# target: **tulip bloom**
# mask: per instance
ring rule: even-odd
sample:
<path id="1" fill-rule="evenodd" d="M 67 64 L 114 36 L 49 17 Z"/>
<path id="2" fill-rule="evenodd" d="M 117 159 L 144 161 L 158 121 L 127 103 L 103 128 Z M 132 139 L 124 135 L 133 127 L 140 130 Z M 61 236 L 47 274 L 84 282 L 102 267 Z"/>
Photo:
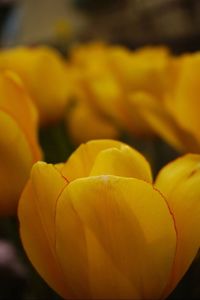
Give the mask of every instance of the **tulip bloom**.
<path id="1" fill-rule="evenodd" d="M 72 101 L 69 105 L 66 111 L 65 121 L 67 130 L 70 138 L 74 145 L 78 145 L 84 142 L 86 142 L 92 139 L 109 138 L 113 139 L 119 137 L 119 131 L 117 127 L 114 123 L 112 119 L 106 117 L 105 114 L 99 112 L 94 105 L 92 105 L 90 97 L 85 89 L 81 86 L 81 82 L 80 75 L 77 69 L 73 68 L 69 68 L 68 70 L 71 75 L 71 90 L 72 92 L 71 97 Z"/>
<path id="2" fill-rule="evenodd" d="M 71 69 L 71 73 L 77 77 L 74 83 L 74 90 L 81 89 L 90 106 L 97 111 L 97 113 L 108 117 L 118 130 L 122 129 L 137 136 L 146 135 L 152 135 L 154 131 L 136 109 L 132 109 L 132 104 L 131 95 L 142 91 L 155 98 L 158 103 L 162 102 L 167 83 L 167 78 L 166 76 L 171 58 L 168 49 L 161 47 L 148 47 L 140 49 L 136 51 L 131 51 L 123 47 L 115 46 L 111 46 L 101 43 L 89 43 L 91 44 L 82 45 L 73 49 L 69 62 Z M 81 101 L 83 100 L 76 94 L 74 97 Z M 70 122 L 71 117 L 67 116 Z"/>
<path id="3" fill-rule="evenodd" d="M 153 185 L 150 166 L 143 156 L 135 150 L 120 142 L 112 140 L 95 140 L 82 145 L 70 156 L 66 163 L 54 165 L 38 162 L 33 167 L 30 179 L 25 188 L 19 203 L 19 209 L 20 231 L 23 244 L 29 258 L 37 270 L 50 286 L 66 299 L 163 299 L 172 291 L 189 267 L 199 248 L 200 202 L 199 173 L 200 155 L 187 155 L 175 161 L 163 168 Z"/>
<path id="4" fill-rule="evenodd" d="M 37 117 L 36 110 L 17 75 L 8 71 L 0 72 L 0 120 L 1 124 L 0 143 L 0 215 L 11 215 L 16 213 L 17 204 L 22 190 L 29 175 L 30 170 L 34 162 L 41 159 L 41 152 L 38 144 L 36 135 L 37 133 Z"/>
<path id="5" fill-rule="evenodd" d="M 40 123 L 44 124 L 56 121 L 64 115 L 64 111 L 68 98 L 69 89 L 68 85 L 67 74 L 64 61 L 56 50 L 46 47 L 39 46 L 41 47 L 19 47 L 0 51 L 0 69 L 10 69 L 16 72 L 20 76 L 33 99 L 38 110 L 39 114 Z"/>
<path id="6" fill-rule="evenodd" d="M 90 115 L 90 119 L 92 119 L 91 114 L 93 113 L 96 120 L 95 125 L 97 122 L 97 135 L 94 137 L 95 131 L 89 126 L 87 126 L 87 132 L 83 127 L 82 132 L 82 137 L 90 136 L 93 138 L 115 138 L 116 136 L 115 132 L 122 128 L 126 127 L 130 128 L 130 122 L 126 112 L 124 110 L 122 103 L 122 99 L 124 99 L 124 94 L 119 83 L 116 79 L 107 61 L 108 52 L 108 48 L 105 44 L 90 43 L 92 44 L 77 47 L 72 51 L 69 63 L 70 68 L 68 70 L 72 78 L 71 82 L 72 98 L 76 100 L 77 103 L 80 103 L 79 107 L 83 107 L 84 113 Z M 66 118 L 70 128 L 68 132 L 72 132 L 72 139 L 77 127 L 82 127 L 82 118 L 76 118 L 76 122 L 74 122 L 74 115 L 78 115 L 78 108 L 75 108 L 72 114 L 67 114 Z"/>
<path id="7" fill-rule="evenodd" d="M 80 101 L 80 97 L 73 106 L 68 113 L 66 117 L 66 126 L 69 133 L 70 138 L 74 145 L 78 145 L 84 142 L 88 141 L 92 139 L 111 138 L 117 138 L 119 134 L 117 130 L 110 120 L 108 120 L 102 116 L 94 109 L 87 103 L 83 101 Z"/>
<path id="8" fill-rule="evenodd" d="M 158 103 L 154 97 L 144 92 L 136 95 L 132 94 L 130 102 L 132 106 L 132 111 L 136 110 L 142 119 L 157 133 L 168 142 L 180 151 L 186 152 L 188 151 L 198 153 L 200 152 L 200 136 L 199 115 L 200 103 L 199 105 L 200 83 L 200 54 L 198 51 L 197 53 L 184 55 L 173 59 L 170 66 L 168 76 L 168 85 L 164 93 L 164 99 L 162 102 Z"/>

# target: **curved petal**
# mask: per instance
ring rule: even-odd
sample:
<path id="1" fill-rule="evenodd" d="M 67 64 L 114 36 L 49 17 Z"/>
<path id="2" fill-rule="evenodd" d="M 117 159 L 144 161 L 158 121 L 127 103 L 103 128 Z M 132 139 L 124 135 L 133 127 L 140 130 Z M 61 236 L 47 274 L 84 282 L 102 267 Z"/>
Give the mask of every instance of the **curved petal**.
<path id="1" fill-rule="evenodd" d="M 38 272 L 57 293 L 65 297 L 67 293 L 67 289 L 61 269 L 55 255 L 55 229 L 54 225 L 55 219 L 55 213 L 57 201 L 61 193 L 67 184 L 66 180 L 61 176 L 59 172 L 54 166 L 39 162 L 32 167 L 31 178 L 25 188 L 20 200 L 18 213 L 20 224 L 20 234 L 24 248 L 30 260 Z"/>
<path id="2" fill-rule="evenodd" d="M 5 113 L 0 110 L 0 121 L 1 125 L 0 136 L 0 196 L 0 215 L 11 215 L 16 213 L 17 205 L 18 200 L 28 177 L 30 170 L 32 166 L 33 160 L 29 145 L 26 138 L 14 120 L 9 115 Z"/>
<path id="3" fill-rule="evenodd" d="M 177 58 L 175 61 L 175 70 L 177 74 L 176 80 L 173 82 L 173 86 L 170 89 L 169 93 L 172 92 L 171 100 L 167 101 L 169 108 L 172 112 L 174 116 L 181 126 L 195 135 L 200 143 L 199 111 L 199 101 L 200 69 L 200 53 L 198 52 L 194 54 L 187 54 Z"/>
<path id="4" fill-rule="evenodd" d="M 59 198 L 56 216 L 56 250 L 67 282 L 78 299 L 159 299 L 165 286 L 172 268 L 176 245 L 176 236 L 173 219 L 164 198 L 149 184 L 141 180 L 111 176 L 98 176 L 78 179 L 70 183 Z"/>
<path id="5" fill-rule="evenodd" d="M 144 156 L 134 149 L 126 145 L 122 144 L 120 148 L 112 148 L 101 151 L 97 156 L 89 176 L 106 175 L 113 175 L 125 177 L 133 177 L 144 180 L 148 182 L 152 182 L 152 176 L 150 166 L 144 157 Z"/>
<path id="6" fill-rule="evenodd" d="M 65 62 L 59 52 L 52 48 L 42 46 L 44 47 L 37 47 L 32 50 L 32 59 L 34 60 L 29 62 L 33 64 L 33 66 L 29 75 L 29 79 L 28 85 L 33 94 L 34 98 L 40 114 L 40 118 L 42 123 L 47 123 L 58 119 L 64 116 L 65 108 L 68 100 L 68 96 L 70 88 L 68 86 L 67 70 L 65 67 Z"/>
<path id="7" fill-rule="evenodd" d="M 133 110 L 136 110 L 141 116 L 148 125 L 159 135 L 180 151 L 186 151 L 188 148 L 191 151 L 197 152 L 200 148 L 200 144 L 192 134 L 180 125 L 178 124 L 176 120 L 170 112 L 164 107 L 164 103 L 159 102 L 149 94 L 142 92 L 132 93 L 129 99 Z"/>
<path id="8" fill-rule="evenodd" d="M 178 238 L 177 251 L 171 280 L 168 287 L 167 293 L 171 291 L 183 276 L 189 267 L 197 253 L 200 245 L 200 188 L 199 184 L 200 180 L 200 155 L 195 155 L 189 154 L 174 161 L 163 168 L 160 172 L 156 180 L 155 185 L 163 194 L 166 198 L 175 218 L 176 226 L 178 234 Z"/>
<path id="9" fill-rule="evenodd" d="M 90 172 L 98 154 L 100 152 L 103 150 L 110 148 L 119 148 L 124 144 L 120 142 L 115 140 L 111 140 L 107 139 L 108 140 L 93 140 L 79 146 L 75 152 L 71 155 L 65 164 L 62 170 L 62 174 L 70 181 L 74 180 L 74 179 L 82 177 L 89 176 Z"/>
<path id="10" fill-rule="evenodd" d="M 144 90 L 156 96 L 161 96 L 163 92 L 166 82 L 166 72 L 170 59 L 169 50 L 164 47 L 144 47 L 139 49 L 135 51 L 127 51 L 127 49 L 113 47 L 110 51 L 110 55 L 112 60 L 112 64 L 115 73 L 119 78 L 122 84 L 129 90 Z"/>
<path id="11" fill-rule="evenodd" d="M 34 161 L 41 159 L 41 151 L 38 144 L 37 140 L 38 118 L 37 114 L 36 109 L 25 89 L 18 75 L 10 71 L 5 71 L 0 73 L 0 110 L 5 112 L 11 115 L 26 136 L 31 150 L 33 154 Z"/>
<path id="12" fill-rule="evenodd" d="M 114 124 L 99 114 L 89 105 L 79 101 L 67 117 L 66 121 L 69 133 L 73 142 L 78 145 L 81 143 L 86 142 L 92 139 L 107 138 L 117 138 L 118 132 L 114 125 Z"/>
<path id="13" fill-rule="evenodd" d="M 48 47 L 41 46 L 39 47 L 17 47 L 13 49 L 1 51 L 0 56 L 0 69 L 9 69 L 15 71 L 22 79 L 26 87 L 30 93 L 38 109 L 40 117 L 40 121 L 44 123 L 57 120 L 60 116 L 64 114 L 64 107 L 67 102 L 69 89 L 68 85 L 66 68 L 65 67 L 65 63 L 62 59 L 61 55 L 55 49 Z"/>

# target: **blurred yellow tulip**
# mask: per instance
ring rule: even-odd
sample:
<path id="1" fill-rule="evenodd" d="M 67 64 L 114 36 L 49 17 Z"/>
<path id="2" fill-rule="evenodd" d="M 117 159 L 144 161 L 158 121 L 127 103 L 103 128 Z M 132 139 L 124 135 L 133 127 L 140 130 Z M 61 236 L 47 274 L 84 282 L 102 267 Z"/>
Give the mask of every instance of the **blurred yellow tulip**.
<path id="1" fill-rule="evenodd" d="M 119 129 L 125 130 L 132 134 L 139 136 L 152 134 L 152 129 L 137 112 L 137 110 L 133 110 L 130 101 L 130 95 L 133 93 L 144 92 L 155 97 L 158 102 L 162 102 L 165 89 L 167 84 L 167 80 L 166 76 L 170 59 L 170 55 L 168 49 L 161 47 L 148 47 L 133 51 L 129 50 L 124 47 L 107 45 L 102 43 L 89 43 L 91 44 L 81 45 L 76 47 L 72 50 L 69 62 L 72 72 L 77 75 L 74 85 L 74 91 L 78 87 L 82 89 L 86 96 L 88 103 L 99 112 L 110 118 Z"/>
<path id="2" fill-rule="evenodd" d="M 119 83 L 115 77 L 108 63 L 107 56 L 108 58 L 108 46 L 100 43 L 92 43 L 90 44 L 82 45 L 73 49 L 69 62 L 71 70 L 72 83 L 73 97 L 79 102 L 87 102 L 96 115 L 100 117 L 103 116 L 110 119 L 114 126 L 124 128 L 128 123 L 128 128 L 130 128 L 130 123 L 126 113 L 122 106 L 123 92 Z M 105 135 L 104 138 L 109 137 Z"/>
<path id="3" fill-rule="evenodd" d="M 40 123 L 44 124 L 53 122 L 64 116 L 64 112 L 69 93 L 69 89 L 67 77 L 67 73 L 64 61 L 58 52 L 52 48 L 41 46 L 36 47 L 19 47 L 0 51 L 0 69 L 10 69 L 16 72 L 20 76 L 33 99 L 39 112 Z"/>
<path id="4" fill-rule="evenodd" d="M 33 166 L 30 178 L 24 190 L 19 203 L 19 209 L 20 231 L 23 244 L 29 258 L 39 273 L 56 292 L 66 299 L 163 299 L 172 291 L 189 267 L 199 248 L 200 236 L 199 232 L 200 224 L 200 191 L 199 187 L 200 173 L 200 156 L 196 155 L 185 156 L 173 162 L 162 169 L 154 186 L 149 164 L 139 152 L 120 142 L 112 140 L 94 140 L 80 146 L 69 158 L 66 163 L 55 165 L 38 162 Z"/>
<path id="5" fill-rule="evenodd" d="M 164 94 L 164 100 L 160 103 L 157 102 L 155 98 L 145 93 L 140 93 L 140 95 L 132 94 L 130 102 L 133 110 L 137 112 L 150 127 L 168 142 L 180 151 L 199 153 L 200 151 L 200 125 L 199 121 L 200 99 L 200 52 L 188 54 L 172 59 L 168 75 L 168 84 Z"/>
<path id="6" fill-rule="evenodd" d="M 74 145 L 78 145 L 84 142 L 86 142 L 92 139 L 111 138 L 117 138 L 119 134 L 118 130 L 110 120 L 108 120 L 94 109 L 87 102 L 81 101 L 80 102 L 80 98 L 74 100 L 74 103 L 71 108 L 67 114 L 66 119 L 66 126 L 70 139 Z"/>
<path id="7" fill-rule="evenodd" d="M 11 215 L 16 213 L 17 205 L 21 192 L 29 176 L 30 170 L 34 162 L 41 159 L 41 152 L 38 144 L 36 135 L 37 133 L 37 115 L 36 110 L 25 90 L 18 76 L 10 71 L 5 71 L 0 73 L 0 120 L 1 124 L 0 143 L 0 215 Z"/>
<path id="8" fill-rule="evenodd" d="M 168 48 L 159 46 L 146 47 L 140 48 L 134 51 L 131 51 L 121 47 L 112 47 L 109 52 L 109 59 L 111 63 L 113 69 L 115 73 L 118 77 L 121 82 L 126 89 L 131 92 L 138 91 L 143 91 L 147 92 L 156 97 L 161 101 L 163 97 L 163 92 L 165 89 L 167 82 L 167 77 L 166 77 L 169 65 L 171 59 L 171 55 Z"/>

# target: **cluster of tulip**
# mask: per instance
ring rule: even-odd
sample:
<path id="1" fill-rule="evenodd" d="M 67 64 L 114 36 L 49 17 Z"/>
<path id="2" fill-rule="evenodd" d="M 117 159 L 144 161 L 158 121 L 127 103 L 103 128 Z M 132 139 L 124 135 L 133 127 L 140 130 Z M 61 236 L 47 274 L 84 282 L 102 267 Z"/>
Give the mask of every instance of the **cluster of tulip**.
<path id="1" fill-rule="evenodd" d="M 20 48 L 0 51 L 0 118 L 2 126 L 0 137 L 0 179 L 0 212 L 1 216 L 18 215 L 20 226 L 20 236 L 25 250 L 30 260 L 40 275 L 59 295 L 66 299 L 162 299 L 167 297 L 176 286 L 188 269 L 198 252 L 200 243 L 200 154 L 200 134 L 198 127 L 200 84 L 200 54 L 191 54 L 175 57 L 164 47 L 144 49 L 133 51 L 120 47 L 97 43 L 73 48 L 68 61 L 54 50 L 46 47 Z M 163 167 L 153 181 L 150 166 L 143 155 L 126 144 L 113 139 L 121 136 L 121 132 L 144 137 L 159 134 L 180 151 L 190 151 L 194 154 L 187 154 Z M 43 161 L 43 152 L 38 140 L 38 128 L 55 124 L 61 119 L 65 120 L 71 140 L 77 145 L 84 141 L 69 157 L 65 163 L 49 164 Z"/>
<path id="2" fill-rule="evenodd" d="M 89 45 L 76 48 L 72 53 L 70 60 L 70 67 L 74 74 L 75 82 L 75 94 L 74 98 L 77 99 L 77 106 L 72 113 L 68 120 L 72 137 L 78 144 L 86 139 L 96 138 L 98 132 L 100 138 L 105 136 L 105 131 L 111 138 L 119 136 L 119 130 L 124 130 L 129 133 L 139 136 L 148 136 L 151 134 L 158 134 L 174 147 L 180 151 L 186 151 L 199 152 L 200 147 L 199 118 L 198 106 L 199 96 L 199 85 L 200 53 L 177 56 L 173 56 L 166 47 L 148 47 L 135 51 L 131 51 L 121 47 L 113 47 L 102 44 L 89 44 Z M 96 125 L 91 126 L 95 120 Z M 88 126 L 85 131 L 83 129 Z"/>

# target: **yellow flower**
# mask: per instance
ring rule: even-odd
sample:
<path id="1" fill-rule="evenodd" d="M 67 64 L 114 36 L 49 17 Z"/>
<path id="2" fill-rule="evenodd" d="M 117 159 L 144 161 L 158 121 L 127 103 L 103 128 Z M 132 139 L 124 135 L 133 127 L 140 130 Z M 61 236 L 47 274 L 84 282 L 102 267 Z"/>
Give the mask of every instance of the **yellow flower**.
<path id="1" fill-rule="evenodd" d="M 74 93 L 74 97 L 80 101 L 85 101 L 95 110 L 97 114 L 103 115 L 109 118 L 120 127 L 125 127 L 127 122 L 130 129 L 129 122 L 126 111 L 123 108 L 122 101 L 124 94 L 119 83 L 116 78 L 108 63 L 108 45 L 97 43 L 92 43 L 90 44 L 82 45 L 73 49 L 69 63 L 74 81 L 73 87 Z M 81 93 L 77 94 L 77 87 Z M 84 99 L 81 97 L 84 93 Z"/>
<path id="2" fill-rule="evenodd" d="M 200 103 L 199 99 L 200 91 L 200 54 L 198 51 L 197 53 L 184 55 L 173 59 L 171 62 L 171 67 L 169 68 L 168 79 L 168 84 L 164 96 L 164 100 L 160 103 L 157 102 L 155 98 L 145 93 L 140 93 L 140 95 L 133 94 L 130 96 L 131 100 L 132 110 L 137 111 L 140 115 L 152 128 L 157 133 L 180 151 L 200 152 L 200 130 L 199 115 Z"/>
<path id="3" fill-rule="evenodd" d="M 69 90 L 67 78 L 67 73 L 64 61 L 56 50 L 46 47 L 39 46 L 41 47 L 19 47 L 1 51 L 0 54 L 0 69 L 10 69 L 16 72 L 20 76 L 33 99 L 39 112 L 40 122 L 44 124 L 55 121 L 63 116 L 68 97 Z"/>
<path id="4" fill-rule="evenodd" d="M 130 133 L 136 135 L 147 135 L 152 134 L 151 128 L 136 111 L 132 109 L 132 105 L 130 102 L 130 94 L 142 91 L 154 96 L 158 102 L 162 102 L 163 98 L 163 92 L 165 89 L 167 82 L 166 76 L 170 59 L 169 51 L 166 48 L 154 47 L 143 48 L 136 51 L 131 51 L 123 47 L 115 46 L 111 46 L 101 43 L 91 43 L 77 47 L 72 51 L 70 61 L 72 67 L 78 74 L 78 82 L 74 85 L 76 90 L 77 86 L 84 90 L 87 97 L 89 104 L 108 117 L 117 125 L 119 129 L 124 129 Z"/>
<path id="5" fill-rule="evenodd" d="M 107 120 L 104 116 L 100 114 L 87 103 L 87 102 L 79 100 L 82 99 L 78 97 L 78 99 L 74 99 L 74 105 L 72 102 L 72 106 L 66 116 L 66 126 L 70 139 L 74 145 L 78 145 L 84 142 L 86 142 L 92 139 L 111 138 L 117 138 L 119 134 L 117 130 L 110 120 Z"/>
<path id="6" fill-rule="evenodd" d="M 144 47 L 134 51 L 129 51 L 124 48 L 120 47 L 112 47 L 109 52 L 109 58 L 111 62 L 111 65 L 115 73 L 125 88 L 131 92 L 138 91 L 144 91 L 149 93 L 157 97 L 161 101 L 163 97 L 163 92 L 165 89 L 167 83 L 167 79 L 166 74 L 168 70 L 171 57 L 169 50 L 165 47 Z"/>
<path id="7" fill-rule="evenodd" d="M 78 68 L 68 66 L 68 71 L 71 89 L 70 100 L 68 104 L 65 115 L 65 119 L 66 129 L 73 144 L 78 145 L 83 142 L 93 139 L 106 138 L 116 138 L 120 135 L 120 131 L 117 125 L 111 117 L 96 106 L 95 103 L 94 98 L 88 90 L 84 83 L 84 76 L 79 72 Z"/>
<path id="8" fill-rule="evenodd" d="M 30 170 L 34 162 L 41 159 L 41 154 L 40 149 L 37 143 L 36 132 L 37 134 L 37 116 L 35 108 L 25 90 L 18 76 L 10 71 L 0 72 L 0 120 L 1 124 L 0 143 L 0 215 L 11 215 L 16 213 L 17 205 L 21 192 L 28 178 Z"/>
<path id="9" fill-rule="evenodd" d="M 200 237 L 199 233 L 200 217 L 200 191 L 199 186 L 200 174 L 199 170 L 200 156 L 196 155 L 185 156 L 175 161 L 163 168 L 157 178 L 154 187 L 149 164 L 139 152 L 120 142 L 112 140 L 94 140 L 80 146 L 70 157 L 66 163 L 55 165 L 38 162 L 33 167 L 30 178 L 20 199 L 19 208 L 20 231 L 23 244 L 29 258 L 40 274 L 54 290 L 64 298 L 73 299 L 163 299 L 170 293 L 189 267 L 199 248 Z"/>
<path id="10" fill-rule="evenodd" d="M 139 136 L 144 135 L 152 135 L 154 131 L 144 117 L 140 113 L 137 106 L 133 107 L 132 100 L 133 97 L 137 97 L 138 94 L 144 94 L 151 98 L 153 97 L 157 104 L 161 105 L 164 100 L 165 92 L 168 85 L 168 72 L 171 61 L 171 56 L 168 49 L 164 47 L 146 47 L 133 51 L 129 51 L 120 47 L 112 47 L 109 52 L 109 56 L 110 64 L 115 75 L 118 79 L 124 91 L 122 99 L 123 99 L 121 111 L 125 117 L 123 123 L 126 124 L 126 129 L 132 130 L 132 133 Z"/>

